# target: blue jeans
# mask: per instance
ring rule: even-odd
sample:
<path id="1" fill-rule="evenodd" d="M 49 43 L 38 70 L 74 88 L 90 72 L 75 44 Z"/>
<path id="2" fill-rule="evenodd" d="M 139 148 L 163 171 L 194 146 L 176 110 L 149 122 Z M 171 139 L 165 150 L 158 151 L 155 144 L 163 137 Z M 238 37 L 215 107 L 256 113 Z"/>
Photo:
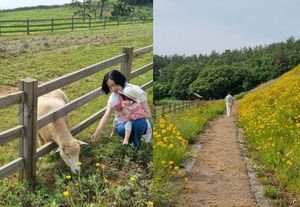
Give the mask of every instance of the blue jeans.
<path id="1" fill-rule="evenodd" d="M 140 148 L 141 144 L 141 138 L 145 132 L 147 127 L 146 121 L 144 118 L 140 118 L 132 121 L 132 129 L 131 134 L 129 139 L 129 143 L 131 143 L 132 142 L 135 148 L 138 149 Z M 117 131 L 118 135 L 124 138 L 125 134 L 125 124 L 123 123 L 119 123 L 117 127 Z"/>

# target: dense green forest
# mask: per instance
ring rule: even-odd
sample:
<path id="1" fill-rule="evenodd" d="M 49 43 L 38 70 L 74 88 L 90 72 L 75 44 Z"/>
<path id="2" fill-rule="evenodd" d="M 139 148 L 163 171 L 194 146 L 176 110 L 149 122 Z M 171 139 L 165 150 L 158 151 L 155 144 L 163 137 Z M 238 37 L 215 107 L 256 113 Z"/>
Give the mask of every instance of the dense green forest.
<path id="1" fill-rule="evenodd" d="M 159 100 L 163 98 L 187 99 L 190 93 L 195 92 L 201 95 L 206 99 L 213 99 L 224 98 L 229 90 L 234 94 L 236 94 L 247 91 L 262 83 L 275 78 L 298 65 L 300 62 L 300 39 L 296 40 L 294 37 L 290 37 L 284 42 L 280 42 L 262 46 L 250 47 L 245 47 L 239 50 L 226 50 L 220 54 L 214 51 L 207 55 L 202 54 L 189 56 L 181 55 L 164 56 L 154 55 L 154 94 L 155 100 Z"/>

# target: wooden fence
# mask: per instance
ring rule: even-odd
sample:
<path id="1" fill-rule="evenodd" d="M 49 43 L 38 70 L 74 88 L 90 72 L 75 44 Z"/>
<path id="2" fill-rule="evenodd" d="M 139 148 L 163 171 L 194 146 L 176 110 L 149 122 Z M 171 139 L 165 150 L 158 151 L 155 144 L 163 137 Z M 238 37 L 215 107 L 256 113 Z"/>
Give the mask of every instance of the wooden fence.
<path id="1" fill-rule="evenodd" d="M 188 108 L 197 104 L 197 101 L 183 101 L 179 103 L 169 104 L 171 105 L 158 106 L 153 108 L 153 117 L 156 118 L 161 115 L 168 113 L 173 113 L 181 109 Z"/>
<path id="2" fill-rule="evenodd" d="M 4 178 L 19 170 L 20 170 L 20 177 L 29 181 L 31 190 L 35 189 L 36 160 L 53 150 L 57 145 L 53 142 L 48 143 L 36 149 L 36 138 L 38 129 L 55 120 L 67 114 L 71 111 L 76 109 L 103 94 L 101 87 L 98 88 L 68 103 L 63 107 L 60 108 L 37 119 L 37 103 L 38 97 L 52 91 L 79 80 L 117 64 L 121 64 L 121 68 L 120 71 L 126 76 L 127 80 L 132 79 L 153 69 L 153 62 L 143 66 L 133 71 L 131 70 L 133 58 L 153 51 L 153 45 L 135 50 L 129 47 L 123 47 L 123 53 L 119 55 L 80 70 L 40 85 L 37 85 L 37 80 L 27 78 L 19 81 L 19 91 L 5 96 L 0 96 L 0 109 L 8 107 L 15 104 L 19 104 L 20 108 L 19 125 L 4 131 L 0 133 L 0 145 L 3 145 L 19 137 L 20 144 L 19 157 L 11 162 L 1 167 L 0 168 L 0 179 Z M 101 118 L 104 113 L 106 108 L 104 108 L 70 129 L 72 136 L 77 134 Z M 144 90 L 152 86 L 154 80 L 152 80 L 141 86 Z"/>
<path id="3" fill-rule="evenodd" d="M 84 28 L 88 29 L 97 28 L 105 28 L 109 26 L 116 26 L 128 24 L 139 23 L 152 22 L 153 19 L 148 17 L 143 16 L 139 17 L 126 17 L 120 16 L 118 17 L 104 17 L 100 20 L 94 19 L 89 18 L 84 20 L 81 18 L 75 18 L 73 17 L 69 18 L 65 18 L 53 19 L 55 18 L 47 19 L 37 19 L 15 20 L 0 20 L 0 35 L 6 33 L 27 33 L 28 35 L 33 32 L 49 31 L 53 32 L 56 30 L 67 30 L 74 31 L 74 29 L 80 29 Z"/>

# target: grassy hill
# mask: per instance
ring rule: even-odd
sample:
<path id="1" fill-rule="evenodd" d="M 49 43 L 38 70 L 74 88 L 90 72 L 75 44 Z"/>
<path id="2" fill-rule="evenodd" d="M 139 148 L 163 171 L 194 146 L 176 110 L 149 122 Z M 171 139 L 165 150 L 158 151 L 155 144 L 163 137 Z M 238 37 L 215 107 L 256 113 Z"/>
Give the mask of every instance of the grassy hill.
<path id="1" fill-rule="evenodd" d="M 138 152 L 121 146 L 117 137 L 110 142 L 107 138 L 111 130 L 110 123 L 107 128 L 100 143 L 83 146 L 80 160 L 82 161 L 82 173 L 78 175 L 72 175 L 72 182 L 65 179 L 70 172 L 58 155 L 48 155 L 37 163 L 38 189 L 37 194 L 28 194 L 24 185 L 14 182 L 14 176 L 0 181 L 1 185 L 0 196 L 0 205 L 7 206 L 27 206 L 30 202 L 32 206 L 49 206 L 49 202 L 53 206 L 62 206 L 71 205 L 71 200 L 81 207 L 90 204 L 98 206 L 112 206 L 114 202 L 124 206 L 144 206 L 147 200 L 151 199 L 149 192 L 151 177 L 151 150 L 148 145 Z M 140 24 L 138 25 L 124 25 L 117 27 L 112 27 L 99 31 L 84 31 L 45 33 L 26 35 L 9 35 L 1 36 L 0 41 L 0 96 L 17 90 L 18 80 L 27 77 L 38 78 L 39 84 L 67 74 L 120 54 L 124 46 L 130 46 L 136 49 L 147 46 L 152 44 L 152 24 Z M 110 68 L 69 85 L 63 88 L 67 95 L 72 100 L 100 86 L 104 75 Z M 73 126 L 102 108 L 106 106 L 107 96 L 103 96 L 83 106 L 69 114 L 71 127 Z M 1 121 L 0 132 L 18 124 L 18 106 L 0 110 Z M 0 147 L 0 167 L 18 157 L 18 140 Z M 148 54 L 134 59 L 133 70 L 152 62 L 152 54 Z M 76 136 L 77 139 L 88 141 L 90 136 L 96 128 L 96 123 Z M 141 85 L 152 79 L 153 75 L 151 71 L 135 79 L 130 82 Z M 152 90 L 148 90 L 149 103 L 152 103 Z M 139 192 L 139 195 L 132 196 L 132 200 L 126 197 L 131 196 L 132 192 Z M 64 197 L 63 192 L 68 191 L 70 196 Z M 119 65 L 112 68 L 120 69 Z M 11 196 L 6 196 L 9 191 Z M 21 13 L 26 11 L 16 11 Z"/>
<path id="2" fill-rule="evenodd" d="M 38 19 L 36 18 L 42 19 L 59 18 L 67 18 L 73 16 L 73 14 L 76 10 L 72 6 L 68 5 L 64 5 L 66 6 L 52 7 L 32 7 L 27 9 L 19 10 L 8 10 L 0 11 L 0 19 L 3 20 L 21 20 L 29 18 L 30 19 Z"/>
<path id="3" fill-rule="evenodd" d="M 261 177 L 261 181 L 266 185 L 265 194 L 273 198 L 283 197 L 288 196 L 283 192 L 287 192 L 298 200 L 299 205 L 300 193 L 299 187 L 300 183 L 300 176 L 299 172 L 300 166 L 300 140 L 299 142 L 300 129 L 300 65 L 279 78 L 248 93 L 239 103 L 240 125 L 244 130 L 249 150 L 252 157 L 258 162 L 260 166 L 258 170 Z"/>
<path id="4" fill-rule="evenodd" d="M 21 8 L 9 10 L 0 10 L 0 20 L 23 20 L 28 18 L 31 19 L 40 19 L 61 18 L 69 18 L 73 16 L 74 16 L 74 11 L 78 10 L 71 5 L 67 4 L 66 5 L 58 6 L 45 6 L 35 7 Z M 144 6 L 140 9 L 139 7 L 135 7 L 136 14 L 139 15 L 143 14 L 144 15 L 148 16 L 152 16 L 152 7 L 148 6 Z M 106 16 L 111 16 L 111 12 L 113 7 L 113 4 L 117 2 L 114 0 L 109 0 L 106 4 L 104 8 L 103 15 Z M 94 17 L 93 14 L 92 17 Z"/>
<path id="5" fill-rule="evenodd" d="M 47 6 L 27 7 L 8 10 L 0 10 L 0 36 L 5 35 L 10 35 L 14 33 L 32 34 L 36 32 L 56 32 L 62 30 L 74 31 L 83 30 L 102 30 L 108 27 L 127 24 L 144 23 L 151 21 L 152 17 L 152 6 L 148 5 L 140 7 L 134 5 L 134 10 L 133 17 L 129 19 L 128 17 L 106 18 L 111 16 L 111 13 L 116 2 L 112 0 L 105 2 L 102 19 L 100 19 L 100 11 L 99 6 L 96 1 L 91 8 L 91 10 L 87 9 L 86 10 L 85 14 L 90 15 L 91 19 L 86 15 L 86 19 L 82 19 L 82 13 L 77 13 L 81 9 L 77 6 L 71 4 L 67 4 L 60 6 Z"/>

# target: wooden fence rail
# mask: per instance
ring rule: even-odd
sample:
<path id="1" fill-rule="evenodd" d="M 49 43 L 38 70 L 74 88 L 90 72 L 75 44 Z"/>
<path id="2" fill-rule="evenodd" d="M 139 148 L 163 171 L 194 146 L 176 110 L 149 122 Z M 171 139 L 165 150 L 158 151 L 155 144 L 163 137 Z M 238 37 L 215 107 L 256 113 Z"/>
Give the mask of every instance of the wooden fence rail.
<path id="1" fill-rule="evenodd" d="M 108 26 L 116 26 L 128 24 L 152 22 L 153 18 L 149 17 L 147 18 L 143 16 L 139 17 L 128 17 L 120 16 L 118 17 L 104 17 L 100 21 L 96 19 L 91 19 L 91 18 L 84 20 L 81 18 L 73 18 L 75 17 L 67 18 L 63 18 L 37 19 L 15 20 L 0 20 L 0 35 L 7 33 L 27 33 L 28 35 L 33 32 L 37 32 L 48 31 L 54 32 L 56 30 L 67 30 L 74 31 L 74 29 L 87 28 L 85 29 L 100 28 L 105 28 Z"/>
<path id="2" fill-rule="evenodd" d="M 57 145 L 53 142 L 48 143 L 36 149 L 36 143 L 37 130 L 42 127 L 58 118 L 63 116 L 96 98 L 102 95 L 103 93 L 100 87 L 68 103 L 64 106 L 37 119 L 37 103 L 38 97 L 42 95 L 74 82 L 110 67 L 114 65 L 121 64 L 120 70 L 126 77 L 129 80 L 147 72 L 153 70 L 153 63 L 150 63 L 132 72 L 132 62 L 133 58 L 153 51 L 153 45 L 136 50 L 132 48 L 126 47 L 123 48 L 123 53 L 119 55 L 88 67 L 40 85 L 37 85 L 37 80 L 27 78 L 19 81 L 19 92 L 14 93 L 3 96 L 0 97 L 0 109 L 9 107 L 14 104 L 19 104 L 20 111 L 19 120 L 20 124 L 17 126 L 4 131 L 0 133 L 0 145 L 3 145 L 19 137 L 20 144 L 19 157 L 3 166 L 0 167 L 0 179 L 5 178 L 20 169 L 20 178 L 24 178 L 29 181 L 31 190 L 35 189 L 36 160 L 53 150 Z M 73 136 L 77 134 L 101 118 L 107 108 L 104 108 L 89 117 L 70 129 Z M 152 80 L 141 86 L 145 90 L 149 88 L 153 85 L 153 80 Z"/>
<path id="3" fill-rule="evenodd" d="M 153 108 L 153 117 L 156 118 L 161 115 L 168 113 L 173 113 L 181 109 L 188 108 L 194 106 L 196 103 L 196 101 L 183 101 L 179 103 L 169 104 L 171 105 L 158 106 Z"/>

